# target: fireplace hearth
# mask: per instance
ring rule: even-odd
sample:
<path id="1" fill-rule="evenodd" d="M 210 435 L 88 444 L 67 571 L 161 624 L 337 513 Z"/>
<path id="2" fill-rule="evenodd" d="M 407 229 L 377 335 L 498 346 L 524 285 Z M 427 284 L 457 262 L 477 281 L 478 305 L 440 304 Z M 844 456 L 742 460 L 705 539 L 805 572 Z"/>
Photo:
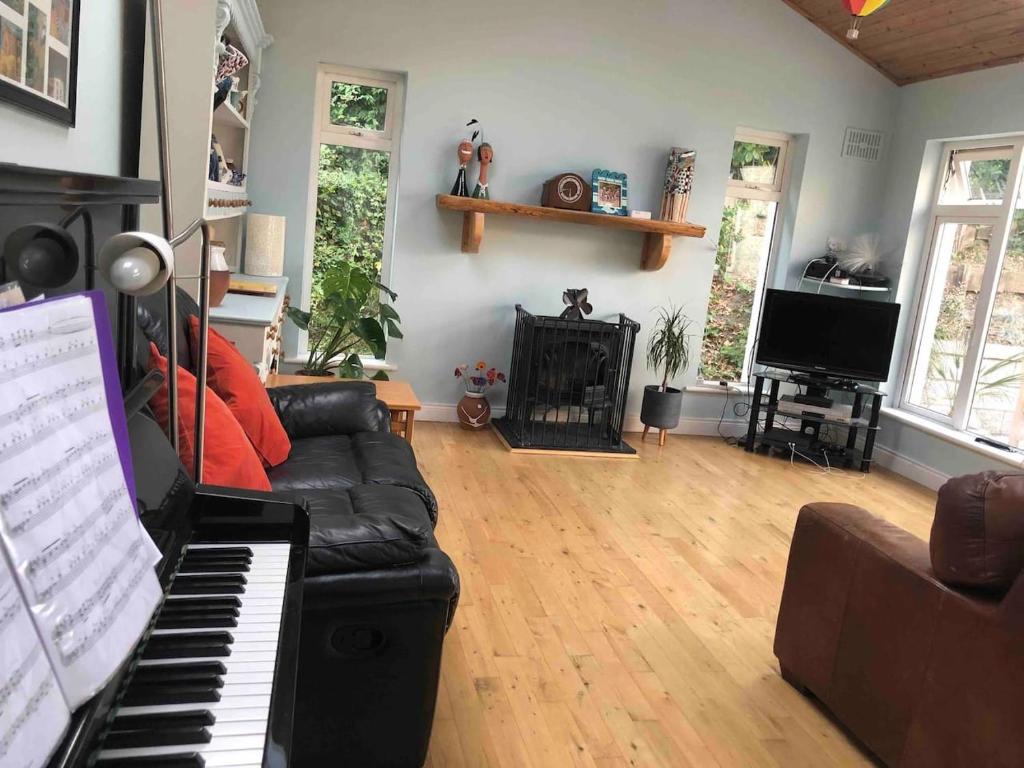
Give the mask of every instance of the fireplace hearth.
<path id="1" fill-rule="evenodd" d="M 639 324 L 620 314 L 616 322 L 534 315 L 516 305 L 517 318 L 505 416 L 493 423 L 512 449 L 535 449 L 632 454 L 636 451 L 623 441 L 622 433 L 632 360 Z"/>

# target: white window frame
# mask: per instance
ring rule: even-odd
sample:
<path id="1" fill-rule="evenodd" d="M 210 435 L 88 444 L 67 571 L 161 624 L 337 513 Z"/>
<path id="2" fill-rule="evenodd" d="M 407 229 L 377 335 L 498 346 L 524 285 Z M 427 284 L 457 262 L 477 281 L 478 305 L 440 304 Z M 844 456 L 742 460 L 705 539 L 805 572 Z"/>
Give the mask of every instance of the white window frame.
<path id="1" fill-rule="evenodd" d="M 404 98 L 405 78 L 400 74 L 320 63 L 317 68 L 314 115 L 307 196 L 307 216 L 305 236 L 306 250 L 303 263 L 301 305 L 305 310 L 309 309 L 313 275 L 313 250 L 318 192 L 318 174 L 321 144 L 326 144 L 389 152 L 389 169 L 383 252 L 381 266 L 381 282 L 389 286 L 391 282 L 400 161 L 401 136 L 404 119 Z M 350 126 L 333 124 L 330 120 L 330 96 L 332 84 L 337 81 L 387 89 L 388 93 L 383 130 L 376 131 Z M 306 331 L 299 331 L 298 358 L 305 358 L 308 353 L 308 337 Z"/>
<path id="2" fill-rule="evenodd" d="M 932 213 L 924 248 L 914 304 L 913 336 L 899 376 L 899 409 L 967 434 L 990 322 L 1014 214 L 1021 190 L 1024 155 L 1024 135 L 1006 138 L 950 142 L 943 147 L 941 163 L 932 201 Z M 961 376 L 951 416 L 940 414 L 910 401 L 915 376 L 922 375 L 927 363 L 921 359 L 922 345 L 929 341 L 939 303 L 934 294 L 944 286 L 935 284 L 938 269 L 937 246 L 943 225 L 962 224 L 992 226 L 992 235 Z M 977 152 L 975 159 L 993 159 L 997 150 L 1011 150 L 1010 180 L 1000 206 L 984 201 L 955 204 L 941 202 L 952 153 L 967 150 Z M 983 151 L 988 149 L 994 150 L 988 158 Z"/>
<path id="3" fill-rule="evenodd" d="M 730 149 L 730 169 L 725 197 L 776 203 L 775 219 L 772 223 L 772 238 L 763 260 L 758 266 L 759 279 L 753 294 L 751 318 L 741 372 L 742 381 L 749 379 L 760 320 L 760 313 L 764 292 L 773 277 L 780 245 L 779 224 L 782 220 L 783 202 L 789 181 L 790 165 L 789 161 L 794 137 L 790 134 L 741 127 L 736 131 Z M 779 154 L 774 182 L 770 184 L 749 182 L 731 178 L 732 147 L 738 142 L 746 142 L 778 147 Z M 700 383 L 717 385 L 719 381 L 700 378 Z M 743 382 L 729 382 L 734 384 Z"/>

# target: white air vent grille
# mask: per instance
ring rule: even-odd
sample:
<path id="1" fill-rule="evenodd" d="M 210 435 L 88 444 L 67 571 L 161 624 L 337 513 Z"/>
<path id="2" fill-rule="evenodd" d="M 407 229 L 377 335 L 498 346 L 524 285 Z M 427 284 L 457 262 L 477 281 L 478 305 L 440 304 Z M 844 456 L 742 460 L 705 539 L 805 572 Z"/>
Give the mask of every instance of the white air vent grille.
<path id="1" fill-rule="evenodd" d="M 884 135 L 881 131 L 861 129 L 848 127 L 845 134 L 842 153 L 843 157 L 861 160 L 867 162 L 879 162 L 882 156 L 884 140 Z"/>

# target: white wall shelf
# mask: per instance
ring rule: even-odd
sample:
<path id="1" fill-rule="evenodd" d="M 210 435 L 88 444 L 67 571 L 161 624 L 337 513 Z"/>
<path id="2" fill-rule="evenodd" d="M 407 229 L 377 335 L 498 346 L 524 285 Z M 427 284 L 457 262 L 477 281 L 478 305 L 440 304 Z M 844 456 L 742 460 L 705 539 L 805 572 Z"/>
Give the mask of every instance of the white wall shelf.
<path id="1" fill-rule="evenodd" d="M 247 130 L 249 129 L 249 122 L 233 107 L 229 101 L 225 101 L 213 112 L 213 125 L 219 127 L 226 127 Z"/>
<path id="2" fill-rule="evenodd" d="M 883 286 L 868 286 L 849 284 L 841 284 L 810 277 L 801 277 L 801 283 L 809 283 L 816 286 L 822 286 L 842 290 L 856 292 L 889 293 L 891 288 Z"/>

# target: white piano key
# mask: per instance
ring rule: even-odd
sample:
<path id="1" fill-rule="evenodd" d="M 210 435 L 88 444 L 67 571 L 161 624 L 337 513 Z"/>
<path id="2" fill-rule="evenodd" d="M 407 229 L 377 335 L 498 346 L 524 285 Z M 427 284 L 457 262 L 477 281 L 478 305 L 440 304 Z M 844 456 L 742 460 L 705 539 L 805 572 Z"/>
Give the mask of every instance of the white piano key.
<path id="1" fill-rule="evenodd" d="M 195 704 L 177 704 L 130 706 L 123 707 L 118 710 L 118 715 L 145 715 L 169 712 L 194 711 L 200 709 L 211 712 L 217 720 L 257 719 L 261 717 L 266 717 L 269 712 L 270 700 L 270 695 L 253 696 L 248 703 L 237 699 L 210 703 L 199 706 Z M 253 714 L 261 712 L 265 714 Z"/>
<path id="2" fill-rule="evenodd" d="M 100 758 L 112 759 L 162 755 L 169 755 L 194 752 L 205 755 L 220 752 L 241 752 L 246 750 L 257 749 L 261 752 L 265 742 L 265 728 L 263 734 L 250 734 L 238 736 L 228 736 L 213 737 L 209 743 L 113 749 L 101 751 Z M 211 730 L 211 737 L 214 730 L 216 725 Z M 211 764 L 207 758 L 207 765 Z"/>
<path id="3" fill-rule="evenodd" d="M 226 670 L 225 674 L 230 675 L 243 672 L 258 673 L 268 672 L 273 673 L 275 666 L 274 661 L 254 661 L 234 656 L 230 656 L 213 659 L 179 659 L 157 660 L 144 660 L 140 663 L 140 667 L 159 665 L 182 665 L 204 661 L 217 661 L 223 664 Z"/>

